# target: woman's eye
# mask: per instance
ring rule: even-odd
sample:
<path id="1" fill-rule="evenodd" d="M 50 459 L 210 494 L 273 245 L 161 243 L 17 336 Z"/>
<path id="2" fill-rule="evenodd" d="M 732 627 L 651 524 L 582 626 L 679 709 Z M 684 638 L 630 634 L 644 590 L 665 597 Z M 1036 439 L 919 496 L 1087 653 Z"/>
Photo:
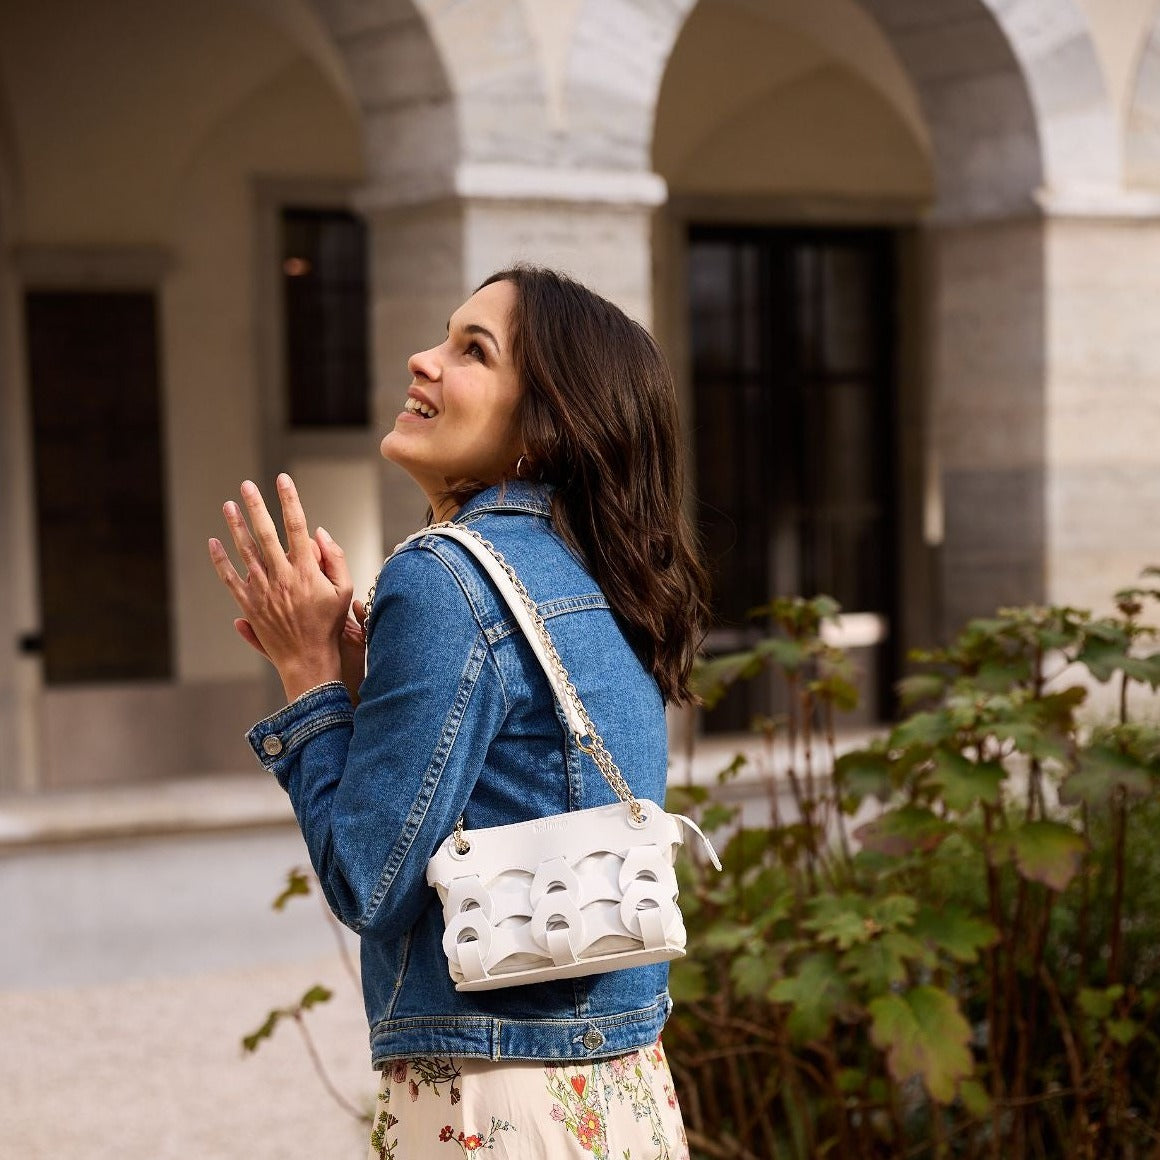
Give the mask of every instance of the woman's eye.
<path id="1" fill-rule="evenodd" d="M 486 361 L 484 351 L 478 342 L 471 342 L 466 349 L 466 352 L 470 357 L 478 359 L 481 361 Z"/>

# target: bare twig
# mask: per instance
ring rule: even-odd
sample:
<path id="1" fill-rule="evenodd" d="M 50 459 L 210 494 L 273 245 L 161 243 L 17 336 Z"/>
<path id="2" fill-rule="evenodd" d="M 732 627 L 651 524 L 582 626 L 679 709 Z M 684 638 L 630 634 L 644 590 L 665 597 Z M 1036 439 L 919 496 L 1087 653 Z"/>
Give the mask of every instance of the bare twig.
<path id="1" fill-rule="evenodd" d="M 293 1011 L 292 1016 L 301 1033 L 306 1048 L 316 1072 L 327 1091 L 334 1100 L 357 1121 L 370 1125 L 373 1119 L 369 1114 L 361 1112 L 342 1095 L 333 1084 L 318 1052 L 302 1015 L 301 1011 Z"/>

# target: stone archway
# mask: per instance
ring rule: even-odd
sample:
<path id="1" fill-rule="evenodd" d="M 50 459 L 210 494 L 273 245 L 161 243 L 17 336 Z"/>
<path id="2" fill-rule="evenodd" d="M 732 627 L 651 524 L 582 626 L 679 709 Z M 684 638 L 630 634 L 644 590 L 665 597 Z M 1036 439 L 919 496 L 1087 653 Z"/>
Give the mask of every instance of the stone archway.
<path id="1" fill-rule="evenodd" d="M 352 89 L 361 110 L 369 180 L 379 199 L 400 203 L 419 203 L 446 194 L 453 188 L 455 168 L 459 161 L 461 134 L 455 99 L 435 33 L 440 22 L 429 19 L 421 4 L 407 0 L 381 0 L 377 3 L 351 5 L 338 0 L 313 0 L 344 60 Z"/>
<path id="2" fill-rule="evenodd" d="M 1072 0 L 858 0 L 880 26 L 912 78 L 928 121 L 934 146 L 940 218 L 972 218 L 1028 211 L 1042 188 L 1051 193 L 1075 187 L 1113 187 L 1119 180 L 1120 158 L 1114 119 L 1081 8 Z M 605 165 L 647 165 L 654 109 L 665 62 L 696 0 L 613 0 L 583 8 L 568 69 L 568 104 L 573 111 L 573 148 L 579 155 L 598 156 Z M 601 126 L 617 125 L 612 140 L 601 139 Z M 763 7 L 758 0 L 739 0 L 755 10 Z"/>

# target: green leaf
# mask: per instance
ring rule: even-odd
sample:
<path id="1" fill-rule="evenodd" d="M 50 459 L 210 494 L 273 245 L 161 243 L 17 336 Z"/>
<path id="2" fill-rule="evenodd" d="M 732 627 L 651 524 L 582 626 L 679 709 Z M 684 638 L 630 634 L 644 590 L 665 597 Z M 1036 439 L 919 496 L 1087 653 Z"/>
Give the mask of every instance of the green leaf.
<path id="1" fill-rule="evenodd" d="M 998 660 L 988 660 L 981 665 L 974 676 L 974 683 L 976 687 L 987 692 L 1002 693 L 1027 680 L 1030 674 L 1030 667 L 1026 657 L 1020 656 L 1013 656 Z"/>
<path id="2" fill-rule="evenodd" d="M 865 1072 L 859 1069 L 850 1067 L 844 1067 L 839 1070 L 836 1077 L 837 1089 L 845 1095 L 855 1094 L 861 1089 L 866 1080 Z"/>
<path id="3" fill-rule="evenodd" d="M 1086 840 L 1078 833 L 1063 823 L 1038 819 L 1010 831 L 1006 838 L 1014 857 L 1017 870 L 1022 877 L 1030 881 L 1038 882 L 1057 892 L 1064 891 L 1080 868 L 1087 846 Z"/>
<path id="4" fill-rule="evenodd" d="M 798 1043 L 820 1040 L 824 1037 L 835 1015 L 850 1002 L 848 985 L 842 976 L 835 955 L 828 951 L 822 951 L 803 958 L 796 974 L 776 982 L 768 991 L 768 998 L 773 1002 L 790 1004 L 792 1009 L 787 1020 L 787 1028 L 793 1040 Z"/>
<path id="5" fill-rule="evenodd" d="M 244 1050 L 251 1053 L 256 1051 L 262 1041 L 271 1037 L 277 1025 L 286 1016 L 290 1013 L 282 1009 L 273 1009 L 268 1014 L 262 1025 L 255 1031 L 243 1037 L 242 1042 Z"/>
<path id="6" fill-rule="evenodd" d="M 720 858 L 723 868 L 731 873 L 740 873 L 760 863 L 770 846 L 770 832 L 765 829 L 741 829 L 730 838 Z"/>
<path id="7" fill-rule="evenodd" d="M 1127 636 L 1118 625 L 1112 631 L 1108 631 L 1109 626 L 1105 623 L 1102 630 L 1097 637 L 1089 627 L 1089 636 L 1077 658 L 1080 663 L 1084 664 L 1098 681 L 1107 682 L 1114 674 L 1128 660 L 1127 651 L 1129 644 Z"/>
<path id="8" fill-rule="evenodd" d="M 759 642 L 755 651 L 761 656 L 769 659 L 780 668 L 789 673 L 797 672 L 813 651 L 799 641 L 776 637 Z"/>
<path id="9" fill-rule="evenodd" d="M 1109 1037 L 1118 1044 L 1126 1047 L 1139 1035 L 1141 1028 L 1137 1022 L 1129 1019 L 1109 1019 L 1106 1025 Z"/>
<path id="10" fill-rule="evenodd" d="M 864 903 L 859 897 L 851 895 L 836 896 L 827 894 L 816 897 L 810 903 L 811 917 L 802 923 L 803 927 L 816 933 L 821 941 L 832 942 L 843 951 L 856 944 L 871 939 L 875 929 L 874 925 L 868 918 Z"/>
<path id="11" fill-rule="evenodd" d="M 834 777 L 841 790 L 859 801 L 868 796 L 873 796 L 882 801 L 887 801 L 892 791 L 892 784 L 889 761 L 885 753 L 864 749 L 844 753 L 834 761 Z"/>
<path id="12" fill-rule="evenodd" d="M 882 929 L 893 929 L 903 925 L 908 927 L 912 924 L 918 908 L 918 902 L 909 895 L 895 893 L 872 901 L 869 906 L 869 917 Z"/>
<path id="13" fill-rule="evenodd" d="M 959 1084 L 972 1075 L 973 1063 L 969 1047 L 971 1029 L 952 996 L 940 988 L 924 985 L 903 993 L 883 996 L 869 1003 L 871 1019 L 871 1039 L 876 1046 L 885 1052 L 888 1069 L 897 1083 L 904 1083 L 913 1076 L 919 1076 L 932 1099 L 944 1105 L 952 1102 Z"/>
<path id="14" fill-rule="evenodd" d="M 923 673 L 908 676 L 898 681 L 896 687 L 901 705 L 908 708 L 915 704 L 941 697 L 946 687 L 946 678 L 941 675 L 932 673 Z"/>
<path id="15" fill-rule="evenodd" d="M 839 711 L 850 712 L 857 708 L 860 695 L 857 685 L 850 679 L 838 673 L 831 673 L 809 684 L 809 689 L 819 701 L 831 703 Z"/>
<path id="16" fill-rule="evenodd" d="M 741 771 L 748 763 L 749 759 L 745 754 L 738 752 L 726 766 L 717 773 L 716 778 L 718 785 L 725 785 L 737 778 Z"/>
<path id="17" fill-rule="evenodd" d="M 327 1002 L 333 997 L 333 992 L 321 985 L 315 985 L 305 993 L 299 1003 L 299 1009 L 308 1010 L 319 1004 Z"/>
<path id="18" fill-rule="evenodd" d="M 681 813 L 691 813 L 695 807 L 704 803 L 708 797 L 708 790 L 705 786 L 691 785 L 669 786 L 666 796 L 665 806 L 667 811 Z"/>
<path id="19" fill-rule="evenodd" d="M 700 824 L 702 829 L 709 833 L 733 822 L 740 812 L 738 807 L 730 807 L 715 803 L 705 809 L 701 817 Z"/>
<path id="20" fill-rule="evenodd" d="M 675 1003 L 693 1002 L 703 999 L 707 992 L 705 969 L 702 964 L 688 958 L 675 960 L 671 967 L 668 986 L 671 997 Z"/>
<path id="21" fill-rule="evenodd" d="M 1078 1005 L 1085 1015 L 1098 1021 L 1103 1021 L 1111 1015 L 1117 1002 L 1122 998 L 1124 991 L 1123 986 L 1117 984 L 1105 989 L 1082 988 L 1079 992 L 1077 997 Z"/>
<path id="22" fill-rule="evenodd" d="M 924 907 L 917 916 L 913 928 L 913 934 L 929 943 L 958 962 L 968 964 L 976 962 L 980 951 L 991 947 L 998 941 L 999 933 L 989 922 L 976 918 L 959 908 L 947 907 L 939 909 Z"/>
<path id="23" fill-rule="evenodd" d="M 757 999 L 765 995 L 771 983 L 780 973 L 782 954 L 769 954 L 747 953 L 738 956 L 730 965 L 729 974 L 738 994 L 743 997 Z"/>
<path id="24" fill-rule="evenodd" d="M 694 666 L 690 679 L 690 689 L 701 701 L 706 709 L 710 710 L 717 705 L 731 686 L 739 680 L 752 678 L 760 673 L 764 667 L 764 659 L 754 651 L 750 650 L 707 659 L 699 659 Z"/>
<path id="25" fill-rule="evenodd" d="M 310 891 L 310 882 L 306 872 L 297 867 L 290 870 L 287 875 L 287 883 L 284 889 L 275 899 L 272 904 L 273 909 L 281 911 L 292 897 L 299 895 L 308 895 Z"/>
<path id="26" fill-rule="evenodd" d="M 960 813 L 966 812 L 978 801 L 994 806 L 999 804 L 1002 784 L 1006 777 L 1006 771 L 999 762 L 975 763 L 958 751 L 940 748 L 935 751 L 933 781 L 937 785 L 948 808 Z"/>
<path id="27" fill-rule="evenodd" d="M 959 1085 L 959 1097 L 968 1113 L 979 1120 L 988 1117 L 991 1112 L 992 1102 L 988 1093 L 981 1083 L 974 1079 L 969 1078 L 961 1081 Z"/>
<path id="28" fill-rule="evenodd" d="M 917 713 L 906 719 L 894 729 L 890 736 L 889 745 L 891 749 L 901 749 L 916 745 L 934 746 L 952 735 L 953 729 L 948 714 L 944 711 Z"/>
<path id="29" fill-rule="evenodd" d="M 841 959 L 842 968 L 854 982 L 876 994 L 886 991 L 892 986 L 906 982 L 908 977 L 907 962 L 922 962 L 929 958 L 929 954 L 920 942 L 902 931 L 888 931 L 868 942 L 851 948 Z"/>
<path id="30" fill-rule="evenodd" d="M 823 593 L 812 598 L 808 603 L 809 607 L 819 621 L 837 619 L 841 611 L 841 605 L 836 599 Z"/>
<path id="31" fill-rule="evenodd" d="M 1077 771 L 1067 778 L 1060 788 L 1060 800 L 1066 804 L 1086 803 L 1090 805 L 1106 804 L 1116 789 L 1122 789 L 1128 797 L 1144 798 L 1155 788 L 1150 766 L 1144 765 L 1133 755 L 1111 745 L 1097 744 L 1080 754 Z"/>
<path id="32" fill-rule="evenodd" d="M 746 945 L 755 935 L 752 925 L 724 921 L 720 921 L 702 934 L 699 941 L 704 950 L 731 952 L 739 949 Z"/>
<path id="33" fill-rule="evenodd" d="M 893 856 L 902 856 L 917 850 L 929 851 L 935 849 L 951 831 L 952 827 L 929 810 L 921 807 L 908 805 L 895 810 L 890 810 L 855 830 L 855 836 L 867 849 Z"/>

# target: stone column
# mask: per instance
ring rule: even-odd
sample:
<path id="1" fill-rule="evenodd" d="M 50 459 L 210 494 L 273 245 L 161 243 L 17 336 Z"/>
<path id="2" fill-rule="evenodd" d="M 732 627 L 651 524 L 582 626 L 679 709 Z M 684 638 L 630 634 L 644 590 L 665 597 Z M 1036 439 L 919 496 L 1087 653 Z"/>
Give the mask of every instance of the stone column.
<path id="1" fill-rule="evenodd" d="M 376 420 L 380 431 L 390 430 L 409 383 L 406 361 L 411 353 L 440 341 L 450 315 L 490 273 L 520 260 L 562 268 L 649 326 L 652 314 L 650 215 L 666 194 L 662 180 L 650 174 L 474 165 L 459 167 L 445 195 L 416 203 L 401 202 L 396 188 L 364 191 L 358 201 L 372 228 L 372 318 Z M 384 541 L 388 548 L 420 524 L 425 504 L 410 479 L 392 467 L 385 468 L 383 489 Z"/>
<path id="2" fill-rule="evenodd" d="M 38 618 L 34 586 L 35 532 L 33 523 L 32 466 L 26 378 L 23 369 L 24 350 L 19 282 L 10 266 L 0 261 L 0 794 L 34 790 L 39 781 L 37 747 L 40 668 L 39 656 L 23 654 L 18 646 L 21 636 L 35 628 Z M 0 244 L 5 236 L 5 223 L 0 215 Z"/>
<path id="3" fill-rule="evenodd" d="M 928 377 L 932 392 L 932 427 L 929 448 L 935 470 L 929 474 L 941 491 L 941 544 L 934 620 L 944 641 L 970 617 L 988 614 L 1001 605 L 1043 600 L 1045 593 L 1044 479 L 1046 464 L 1045 427 L 1045 343 L 1044 228 L 1041 220 L 1031 215 L 1009 220 L 930 225 L 925 232 L 928 329 Z M 927 529 L 937 540 L 940 528 Z"/>
<path id="4" fill-rule="evenodd" d="M 1137 583 L 1142 567 L 1160 564 L 1160 317 L 1155 306 L 1160 298 L 1160 197 L 1144 194 L 1080 206 L 1052 205 L 1046 231 L 1048 379 L 1046 405 L 1046 589 L 1049 600 L 1108 610 L 1114 590 Z"/>

